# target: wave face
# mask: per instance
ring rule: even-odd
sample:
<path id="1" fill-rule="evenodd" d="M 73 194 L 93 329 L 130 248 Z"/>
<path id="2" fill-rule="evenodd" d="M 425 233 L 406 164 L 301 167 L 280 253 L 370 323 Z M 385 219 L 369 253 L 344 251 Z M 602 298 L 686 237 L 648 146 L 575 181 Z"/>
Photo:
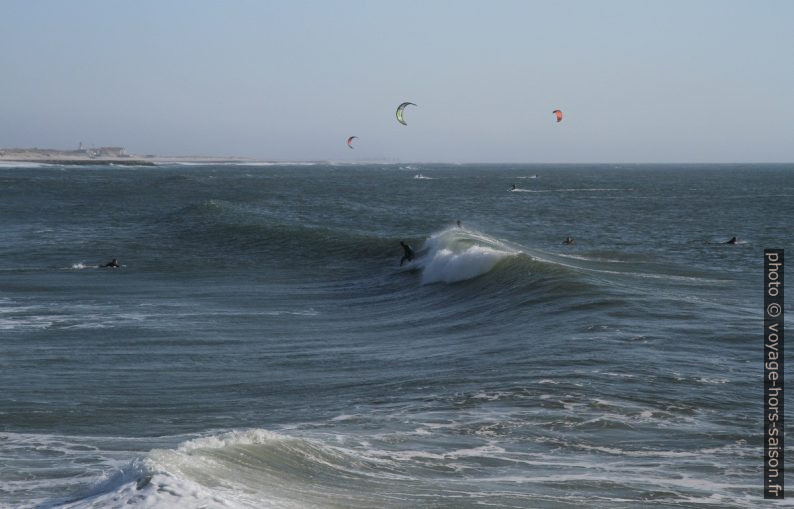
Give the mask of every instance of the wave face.
<path id="1" fill-rule="evenodd" d="M 489 272 L 501 260 L 518 253 L 511 250 L 497 241 L 477 232 L 469 232 L 456 228 L 451 228 L 438 233 L 431 235 L 425 242 L 417 259 L 411 264 L 422 269 L 422 284 L 440 282 L 451 283 L 473 278 Z"/>
<path id="2" fill-rule="evenodd" d="M 276 507 L 280 508 L 359 507 L 759 507 L 760 430 L 755 358 L 761 300 L 758 285 L 763 247 L 788 247 L 794 237 L 791 172 L 789 166 L 361 165 L 310 165 L 0 168 L 0 387 L 0 507 Z M 402 240 L 415 248 L 416 258 L 400 267 Z M 100 268 L 115 257 L 122 267 Z M 505 192 L 520 181 L 522 192 Z"/>

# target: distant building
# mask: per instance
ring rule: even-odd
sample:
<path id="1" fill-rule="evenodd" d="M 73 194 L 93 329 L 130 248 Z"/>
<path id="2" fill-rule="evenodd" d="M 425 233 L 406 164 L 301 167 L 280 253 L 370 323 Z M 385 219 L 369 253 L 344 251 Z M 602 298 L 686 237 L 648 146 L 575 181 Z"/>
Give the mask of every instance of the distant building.
<path id="1" fill-rule="evenodd" d="M 129 157 L 129 154 L 125 148 L 121 147 L 99 147 L 92 150 L 93 154 L 98 157 Z"/>

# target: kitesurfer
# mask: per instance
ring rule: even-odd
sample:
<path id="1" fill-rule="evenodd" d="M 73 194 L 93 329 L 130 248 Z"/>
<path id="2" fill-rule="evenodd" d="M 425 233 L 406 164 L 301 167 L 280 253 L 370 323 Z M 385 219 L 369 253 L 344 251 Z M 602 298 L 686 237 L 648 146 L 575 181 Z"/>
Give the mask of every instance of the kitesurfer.
<path id="1" fill-rule="evenodd" d="M 512 184 L 512 188 L 511 190 L 513 191 L 517 189 L 516 184 Z"/>
<path id="2" fill-rule="evenodd" d="M 726 244 L 737 244 L 738 240 L 736 236 L 734 236 L 729 240 L 724 243 Z"/>
<path id="3" fill-rule="evenodd" d="M 567 236 L 565 240 L 564 239 L 563 244 L 568 245 L 574 244 L 575 242 L 576 241 L 572 238 L 573 237 Z"/>
<path id="4" fill-rule="evenodd" d="M 404 250 L 404 255 L 400 263 L 401 267 L 405 261 L 411 262 L 415 258 L 415 254 L 411 247 L 400 240 L 400 244 Z"/>
<path id="5" fill-rule="evenodd" d="M 103 265 L 98 266 L 101 268 L 117 268 L 121 267 L 121 266 L 116 258 L 114 258 L 109 262 Z"/>

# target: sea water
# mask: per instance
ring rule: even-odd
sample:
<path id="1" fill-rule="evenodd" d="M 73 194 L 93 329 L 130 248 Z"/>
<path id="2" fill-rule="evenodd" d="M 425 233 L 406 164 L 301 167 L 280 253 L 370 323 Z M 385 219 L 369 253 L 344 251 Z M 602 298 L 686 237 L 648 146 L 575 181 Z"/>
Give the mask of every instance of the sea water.
<path id="1" fill-rule="evenodd" d="M 2 167 L 0 177 L 0 507 L 253 507 L 257 508 L 678 507 L 762 507 L 762 249 L 791 247 L 794 210 L 794 168 L 790 165 L 380 165 L 309 164 L 130 167 Z M 401 240 L 411 245 L 418 257 L 400 267 Z M 116 257 L 122 268 L 97 268 Z"/>

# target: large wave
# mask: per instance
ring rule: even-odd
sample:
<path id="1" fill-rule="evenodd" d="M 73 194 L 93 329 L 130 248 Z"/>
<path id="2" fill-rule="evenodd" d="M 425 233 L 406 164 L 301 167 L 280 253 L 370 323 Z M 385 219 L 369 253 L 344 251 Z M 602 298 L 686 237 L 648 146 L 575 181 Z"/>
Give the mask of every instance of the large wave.
<path id="1" fill-rule="evenodd" d="M 617 481 L 630 489 L 655 490 L 662 505 L 678 506 L 685 501 L 718 493 L 720 507 L 750 507 L 742 503 L 725 503 L 737 487 L 709 476 L 692 485 L 692 477 L 681 477 L 673 458 L 684 458 L 697 464 L 714 465 L 753 457 L 753 448 L 737 435 L 723 443 L 682 450 L 663 446 L 612 444 L 577 437 L 576 429 L 610 428 L 619 431 L 654 426 L 687 426 L 691 417 L 681 411 L 640 403 L 596 398 L 576 392 L 555 394 L 553 389 L 516 388 L 512 390 L 482 390 L 454 397 L 458 404 L 483 406 L 477 411 L 460 406 L 456 420 L 434 419 L 415 423 L 416 429 L 359 437 L 349 434 L 318 434 L 299 436 L 257 428 L 221 433 L 185 441 L 173 448 L 157 449 L 106 474 L 92 486 L 70 498 L 39 504 L 39 508 L 87 509 L 92 508 L 282 508 L 479 507 L 497 504 L 513 507 L 543 506 L 548 496 L 542 490 L 550 483 L 560 483 L 561 489 L 578 487 L 585 492 L 573 501 L 581 507 L 590 495 L 599 498 L 598 486 Z M 572 436 L 538 436 L 533 440 L 512 441 L 536 423 L 526 415 L 547 419 L 552 415 L 568 427 Z M 626 499 L 604 498 L 598 507 L 622 506 Z M 524 402 L 521 412 L 508 405 L 495 410 L 491 403 Z M 570 383 L 541 378 L 537 384 Z M 433 435 L 448 440 L 426 442 Z M 357 418 L 353 415 L 342 415 L 339 420 Z M 643 466 L 653 462 L 652 471 Z M 479 411 L 487 405 L 490 412 Z"/>
<path id="2" fill-rule="evenodd" d="M 75 509 L 106 507 L 153 507 L 186 508 L 204 507 L 257 508 L 373 507 L 383 505 L 391 484 L 396 479 L 408 480 L 394 470 L 393 462 L 357 453 L 352 449 L 331 445 L 318 440 L 291 436 L 262 429 L 252 429 L 243 431 L 232 431 L 186 441 L 173 449 L 156 449 L 108 474 L 91 487 L 68 500 L 55 501 L 39 507 L 64 507 Z"/>
<path id="3" fill-rule="evenodd" d="M 479 232 L 457 228 L 450 228 L 430 236 L 425 242 L 416 260 L 412 265 L 421 269 L 422 273 L 422 283 L 427 284 L 439 282 L 452 283 L 474 278 L 489 272 L 502 260 L 509 257 L 517 255 L 521 252 L 511 248 L 502 242 Z"/>
<path id="4" fill-rule="evenodd" d="M 300 217 L 286 214 L 277 208 L 212 199 L 184 207 L 156 218 L 152 227 L 161 245 L 160 252 L 179 252 L 180 256 L 175 265 L 172 259 L 157 260 L 155 265 L 173 270 L 191 270 L 198 266 L 278 267 L 282 270 L 307 268 L 308 273 L 343 279 L 369 280 L 374 277 L 388 280 L 393 273 L 391 266 L 402 255 L 398 242 L 402 238 L 415 246 L 419 243 L 416 259 L 402 268 L 419 273 L 422 286 L 437 283 L 451 284 L 476 279 L 488 274 L 488 279 L 501 287 L 527 284 L 530 275 L 538 286 L 550 285 L 554 289 L 578 291 L 583 281 L 611 286 L 651 278 L 676 279 L 681 272 L 678 268 L 615 250 L 605 253 L 574 250 L 570 252 L 543 250 L 499 238 L 490 233 L 469 228 L 450 227 L 419 238 L 388 231 L 352 230 L 344 225 L 310 216 Z M 703 276 L 686 269 L 685 276 Z M 190 256 L 190 264 L 182 263 Z M 394 291 L 386 285 L 384 291 Z"/>

